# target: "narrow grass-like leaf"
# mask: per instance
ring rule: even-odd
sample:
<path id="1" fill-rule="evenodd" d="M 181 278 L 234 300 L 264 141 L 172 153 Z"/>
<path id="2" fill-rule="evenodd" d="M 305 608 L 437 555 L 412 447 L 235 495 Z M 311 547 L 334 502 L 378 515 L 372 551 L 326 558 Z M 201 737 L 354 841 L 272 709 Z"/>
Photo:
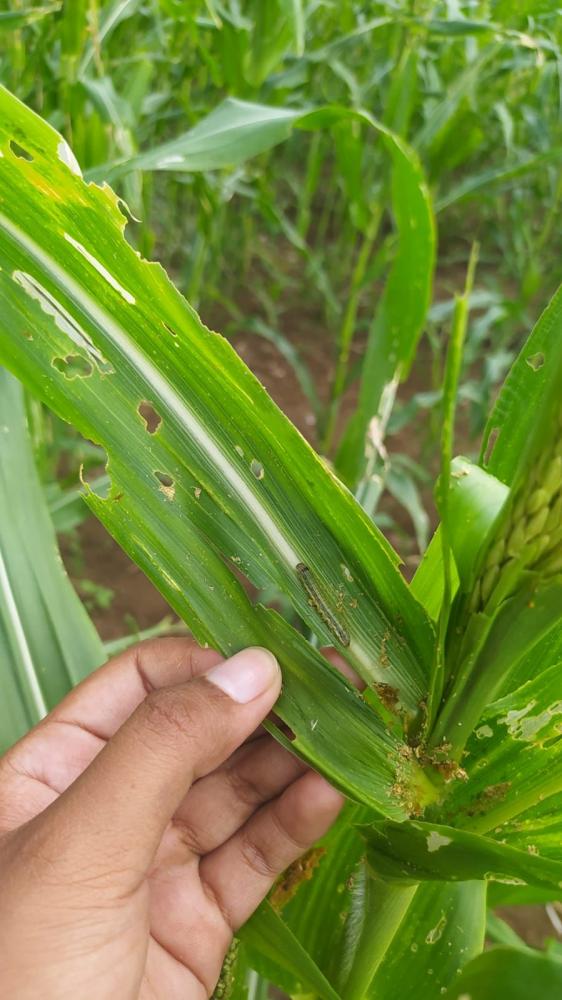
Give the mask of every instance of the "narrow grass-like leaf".
<path id="1" fill-rule="evenodd" d="M 104 5 L 100 14 L 98 26 L 94 38 L 87 41 L 79 66 L 79 75 L 83 76 L 94 59 L 96 54 L 100 52 L 104 43 L 120 23 L 135 14 L 141 5 L 142 0 L 110 0 Z"/>
<path id="2" fill-rule="evenodd" d="M 498 49 L 497 45 L 492 44 L 481 50 L 475 59 L 469 62 L 464 70 L 455 77 L 442 100 L 438 102 L 432 111 L 427 117 L 415 137 L 413 143 L 415 148 L 426 153 L 430 150 L 432 145 L 456 113 L 460 104 L 467 96 L 482 78 L 484 69 L 492 60 Z"/>
<path id="3" fill-rule="evenodd" d="M 254 87 L 259 87 L 264 81 L 281 63 L 284 56 L 291 52 L 300 57 L 304 49 L 304 15 L 302 0 L 254 0 L 249 11 L 253 17 L 252 40 L 245 75 L 249 83 Z"/>
<path id="4" fill-rule="evenodd" d="M 562 287 L 556 293 L 542 314 L 508 376 L 486 425 L 480 461 L 484 469 L 511 487 L 524 474 L 532 454 L 536 452 L 553 432 L 547 425 L 554 412 L 558 412 L 562 383 Z"/>
<path id="5" fill-rule="evenodd" d="M 428 698 L 427 725 L 432 726 L 443 692 L 445 680 L 445 651 L 447 630 L 453 595 L 453 561 L 450 487 L 451 483 L 455 419 L 459 382 L 461 373 L 464 345 L 468 322 L 470 296 L 472 292 L 478 249 L 474 243 L 469 261 L 464 292 L 456 297 L 443 379 L 442 404 L 441 454 L 441 468 L 436 490 L 436 502 L 441 518 L 440 535 L 442 553 L 443 596 L 440 610 L 436 654 Z"/>
<path id="6" fill-rule="evenodd" d="M 482 192 L 489 193 L 492 188 L 495 198 L 497 190 L 510 186 L 510 182 L 542 169 L 552 163 L 559 163 L 562 158 L 562 149 L 558 147 L 526 158 L 510 166 L 503 165 L 499 167 L 490 168 L 468 176 L 436 200 L 435 208 L 438 213 L 453 205 L 476 196 Z"/>
<path id="7" fill-rule="evenodd" d="M 392 184 L 392 201 L 398 239 L 396 253 L 370 333 L 363 365 L 358 406 L 349 422 L 338 451 L 337 468 L 347 482 L 358 490 L 363 503 L 369 506 L 369 491 L 377 482 L 384 459 L 384 436 L 398 385 L 408 374 L 424 324 L 431 295 L 435 250 L 435 232 L 431 200 L 420 165 L 412 151 L 398 140 L 394 140 L 390 148 L 393 161 Z"/>
<path id="8" fill-rule="evenodd" d="M 104 661 L 104 649 L 62 566 L 43 490 L 38 478 L 26 425 L 22 388 L 5 370 L 0 370 L 0 752 L 5 750 L 56 705 L 71 687 Z"/>

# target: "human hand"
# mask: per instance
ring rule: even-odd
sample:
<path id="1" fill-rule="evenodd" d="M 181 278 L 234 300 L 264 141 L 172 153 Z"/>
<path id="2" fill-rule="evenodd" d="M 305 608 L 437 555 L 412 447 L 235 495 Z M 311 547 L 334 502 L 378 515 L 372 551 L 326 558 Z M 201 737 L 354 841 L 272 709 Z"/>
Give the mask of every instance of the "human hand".
<path id="1" fill-rule="evenodd" d="M 256 908 L 280 873 L 323 834 L 339 812 L 343 799 L 323 779 L 282 748 L 259 727 L 278 697 L 281 681 L 277 662 L 266 650 L 249 649 L 224 662 L 218 654 L 183 639 L 164 639 L 141 644 L 109 662 L 74 690 L 49 716 L 0 760 L 0 978 L 2 996 L 14 1000 L 60 1000 L 64 998 L 200 1000 L 211 995 L 233 934 Z"/>

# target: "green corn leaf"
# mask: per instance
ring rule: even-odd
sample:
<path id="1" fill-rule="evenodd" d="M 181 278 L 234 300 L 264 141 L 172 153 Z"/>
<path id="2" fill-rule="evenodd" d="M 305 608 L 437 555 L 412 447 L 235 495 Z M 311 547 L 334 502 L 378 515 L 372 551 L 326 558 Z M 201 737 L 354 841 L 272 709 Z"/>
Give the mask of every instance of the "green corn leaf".
<path id="1" fill-rule="evenodd" d="M 562 150 L 560 146 L 532 156 L 528 156 L 513 165 L 490 168 L 468 176 L 442 196 L 437 199 L 435 207 L 438 213 L 453 205 L 483 193 L 487 195 L 493 193 L 493 198 L 497 197 L 497 191 L 510 186 L 511 182 L 527 175 L 541 170 L 552 163 L 559 163 L 562 156 Z"/>
<path id="2" fill-rule="evenodd" d="M 456 37 L 474 34 L 488 33 L 497 30 L 496 24 L 486 21 L 479 21 L 462 18 L 449 18 L 436 20 L 419 21 L 427 30 L 431 34 Z"/>
<path id="3" fill-rule="evenodd" d="M 562 862 L 545 858 L 495 841 L 490 838 L 441 824 L 385 821 L 361 828 L 367 847 L 367 860 L 374 873 L 382 879 L 391 882 L 410 884 L 426 881 L 453 881 L 457 882 L 477 880 L 494 881 L 535 886 L 548 889 L 562 888 Z"/>
<path id="4" fill-rule="evenodd" d="M 539 587 L 532 573 L 528 579 L 523 578 L 520 588 L 514 596 L 505 600 L 499 611 L 489 615 L 482 613 L 473 614 L 460 637 L 460 654 L 461 670 L 452 675 L 451 690 L 445 701 L 432 735 L 432 745 L 445 744 L 453 760 L 459 760 L 468 739 L 486 706 L 497 694 L 502 686 L 506 686 L 519 661 L 544 636 L 559 622 L 562 597 L 562 582 L 559 576 L 550 584 Z M 458 633 L 458 626 L 453 625 L 453 639 Z"/>
<path id="5" fill-rule="evenodd" d="M 338 995 L 290 929 L 266 900 L 239 932 L 242 941 L 247 949 L 250 962 L 262 976 L 273 980 L 291 991 L 292 995 L 311 992 L 324 1000 L 338 1000 Z"/>
<path id="6" fill-rule="evenodd" d="M 396 14 L 392 16 L 384 16 L 373 18 L 363 22 L 344 34 L 340 34 L 332 41 L 325 45 L 320 46 L 307 52 L 305 56 L 306 61 L 316 63 L 326 63 L 333 59 L 339 51 L 359 39 L 364 38 L 372 33 L 396 23 Z"/>
<path id="7" fill-rule="evenodd" d="M 453 529 L 451 509 L 451 490 L 455 419 L 469 311 L 470 296 L 472 292 L 479 247 L 474 243 L 469 260 L 463 294 L 456 295 L 443 376 L 442 399 L 442 422 L 440 446 L 440 473 L 435 489 L 435 499 L 441 519 L 440 530 L 440 539 L 442 547 L 442 561 L 441 568 L 443 584 L 442 599 L 438 624 L 438 640 L 428 699 L 426 725 L 429 730 L 434 720 L 442 698 L 445 682 L 445 662 L 447 629 L 453 600 L 455 583 L 453 576 Z M 456 568 L 458 574 L 459 568 L 458 562 Z"/>
<path id="8" fill-rule="evenodd" d="M 486 471 L 511 488 L 511 493 L 472 556 L 468 553 L 466 573 L 461 570 L 461 591 L 457 595 L 448 631 L 449 691 L 432 735 L 433 746 L 445 740 L 457 760 L 486 703 L 508 685 L 508 679 L 520 659 L 559 622 L 562 525 L 562 459 L 560 452 L 562 353 L 560 330 L 562 319 L 562 293 L 560 289 L 545 310 L 512 368 L 487 425 L 481 463 Z"/>
<path id="9" fill-rule="evenodd" d="M 25 8 L 20 10 L 4 11 L 0 11 L 0 31 L 20 29 L 27 25 L 43 18 L 60 10 L 62 4 L 62 0 L 59 2 L 51 3 L 38 6 Z"/>
<path id="10" fill-rule="evenodd" d="M 560 681 L 562 663 L 557 663 L 517 690 L 491 705 L 481 718 L 467 746 L 462 762 L 469 779 L 451 786 L 442 815 L 445 819 L 462 822 L 462 827 L 481 832 L 495 829 L 543 799 L 562 791 L 562 743 L 559 738 L 562 727 L 562 689 Z M 530 839 L 525 849 L 533 850 L 535 846 Z"/>
<path id="11" fill-rule="evenodd" d="M 451 583 L 452 595 L 455 595 L 462 580 L 463 589 L 468 589 L 473 582 L 474 577 L 476 556 L 485 538 L 495 523 L 509 493 L 505 485 L 464 457 L 459 455 L 451 464 L 449 505 L 451 546 L 454 558 Z M 444 588 L 442 544 L 438 527 L 417 569 L 411 584 L 411 591 L 433 620 L 437 620 L 441 608 Z"/>
<path id="12" fill-rule="evenodd" d="M 387 127 L 363 111 L 330 106 L 306 112 L 288 108 L 270 107 L 229 98 L 184 135 L 149 151 L 90 171 L 89 179 L 114 181 L 131 170 L 188 172 L 233 167 L 289 138 L 295 128 L 303 130 L 326 128 L 342 123 L 360 122 L 380 133 L 392 160 L 392 204 L 397 230 L 398 246 L 370 336 L 364 362 L 359 405 L 348 427 L 338 455 L 338 469 L 347 483 L 356 486 L 368 465 L 364 489 L 368 491 L 397 386 L 408 374 L 423 327 L 431 296 L 436 240 L 431 200 L 418 159 L 413 151 Z"/>
<path id="13" fill-rule="evenodd" d="M 79 76 L 82 77 L 94 59 L 96 52 L 99 53 L 105 43 L 119 24 L 136 13 L 141 6 L 142 0 L 110 0 L 103 7 L 100 13 L 95 39 L 89 39 L 85 45 L 79 68 Z"/>
<path id="14" fill-rule="evenodd" d="M 348 803 L 334 826 L 313 851 L 291 870 L 274 891 L 272 901 L 282 914 L 283 918 L 329 980 L 334 983 L 338 982 L 345 954 L 355 950 L 358 915 L 364 903 L 364 843 L 356 828 L 356 824 L 368 822 L 371 817 L 367 809 Z"/>
<path id="15" fill-rule="evenodd" d="M 403 920 L 367 993 L 367 997 L 373 999 L 399 997 L 403 1000 L 437 1000 L 445 994 L 462 966 L 481 952 L 484 941 L 486 902 L 486 886 L 484 882 L 470 881 L 458 883 L 425 883 L 419 886 Z"/>
<path id="16" fill-rule="evenodd" d="M 357 694 L 356 690 L 301 636 L 272 611 L 252 606 L 243 588 L 207 538 L 174 504 L 162 510 L 162 501 L 143 475 L 134 475 L 129 461 L 126 471 L 113 462 L 110 468 L 114 491 L 106 501 L 90 494 L 88 504 L 124 549 L 158 587 L 179 616 L 189 623 L 199 641 L 212 643 L 227 655 L 247 645 L 265 645 L 277 655 L 284 669 L 284 686 L 276 711 L 295 733 L 291 743 L 277 730 L 276 735 L 290 750 L 300 753 L 346 793 L 392 816 L 400 815 L 429 792 L 422 774 L 404 756 L 404 749 Z M 396 785 L 409 790 L 412 800 L 404 804 L 394 790 Z M 337 748 L 332 737 L 337 727 L 345 728 L 346 738 Z"/>
<path id="17" fill-rule="evenodd" d="M 349 920 L 349 929 L 339 977 L 342 995 L 348 1000 L 363 1000 L 378 970 L 406 917 L 417 890 L 417 884 L 391 884 L 374 877 L 367 866 L 355 897 L 361 905 L 352 909 Z"/>
<path id="18" fill-rule="evenodd" d="M 388 816 L 404 816 L 405 812 L 415 811 L 419 803 L 432 800 L 437 793 L 417 765 L 413 754 L 397 738 L 391 730 L 387 730 L 349 683 L 315 650 L 275 612 L 257 606 L 254 613 L 261 626 L 262 645 L 267 645 L 276 654 L 286 670 L 286 683 L 275 710 L 294 730 L 295 738 L 290 742 L 277 734 L 289 749 L 300 752 L 316 769 L 329 773 L 331 781 L 345 793 L 368 806 L 375 807 Z M 345 734 L 334 753 L 334 734 L 339 730 Z"/>
<path id="19" fill-rule="evenodd" d="M 562 287 L 557 292 L 542 314 L 507 377 L 485 429 L 480 462 L 484 469 L 509 486 L 513 486 L 526 473 L 531 459 L 554 434 L 551 424 L 554 415 L 559 413 L 562 382 Z"/>
<path id="20" fill-rule="evenodd" d="M 532 644 L 520 659 L 509 676 L 509 690 L 515 690 L 556 663 L 562 662 L 562 622 L 557 621 L 554 626 L 539 638 L 538 642 Z M 497 693 L 502 695 L 507 693 L 507 685 Z"/>
<path id="21" fill-rule="evenodd" d="M 454 459 L 451 469 L 450 492 L 449 498 L 451 545 L 462 588 L 467 591 L 473 585 L 474 579 L 476 557 L 482 544 L 495 524 L 508 496 L 509 491 L 503 483 L 462 456 Z"/>
<path id="22" fill-rule="evenodd" d="M 453 1000 L 464 1000 L 469 997 L 473 1000 L 498 1000 L 498 985 L 501 984 L 501 995 L 514 1000 L 528 1000 L 531 996 L 546 1000 L 556 1000 L 562 994 L 562 959 L 552 954 L 544 954 L 529 950 L 523 951 L 503 947 L 493 949 L 473 959 L 467 966 L 447 994 Z"/>
<path id="23" fill-rule="evenodd" d="M 392 203 L 397 232 L 397 249 L 369 336 L 363 364 L 358 406 L 348 424 L 337 457 L 337 468 L 347 483 L 360 490 L 366 501 L 373 480 L 380 472 L 384 435 L 398 386 L 408 375 L 430 304 L 436 243 L 432 206 L 421 168 L 413 152 L 395 141 L 391 149 L 393 160 L 392 185 Z"/>
<path id="24" fill-rule="evenodd" d="M 451 123 L 461 104 L 483 78 L 483 72 L 487 64 L 491 62 L 498 50 L 498 46 L 494 44 L 486 47 L 472 61 L 468 62 L 466 68 L 455 77 L 442 100 L 437 103 L 414 138 L 414 144 L 415 148 L 427 154 L 443 132 Z"/>
<path id="25" fill-rule="evenodd" d="M 112 489 L 106 501 L 90 493 L 88 503 L 203 641 L 214 642 L 225 654 L 250 643 L 270 644 L 268 629 L 286 643 L 288 633 L 254 610 L 224 558 L 236 565 L 240 557 L 232 547 L 240 532 L 274 584 L 288 595 L 302 619 L 322 640 L 332 642 L 373 683 L 392 690 L 406 718 L 417 714 L 434 645 L 431 624 L 401 578 L 393 551 L 350 496 L 320 462 L 225 341 L 206 330 L 157 265 L 142 261 L 123 238 L 123 220 L 112 192 L 82 183 L 59 136 L 5 91 L 0 91 L 0 241 L 1 357 L 62 416 L 107 450 Z M 319 704 L 313 716 L 291 720 L 302 684 L 296 672 L 285 683 L 286 721 L 311 748 L 323 733 L 321 686 L 333 674 L 302 639 L 301 648 Z M 392 762 L 385 758 L 385 790 L 363 777 L 361 799 L 394 815 L 406 808 L 391 791 L 405 762 L 396 743 Z M 385 731 L 355 693 L 338 689 L 352 715 L 361 715 L 382 738 Z M 412 806 L 428 792 L 416 763 L 409 761 L 405 770 L 417 775 Z M 9 145 L 14 138 L 28 153 L 24 159 Z M 294 658 L 289 649 L 283 661 L 288 669 Z M 234 524 L 230 542 L 223 526 Z"/>
<path id="26" fill-rule="evenodd" d="M 538 802 L 501 827 L 501 835 L 509 844 L 522 850 L 528 850 L 530 845 L 531 850 L 536 851 L 542 856 L 558 861 L 562 861 L 562 793 L 558 792 Z M 549 898 L 562 899 L 562 892 L 559 886 L 557 892 Z"/>
<path id="27" fill-rule="evenodd" d="M 282 907 L 283 918 L 330 981 L 336 983 L 341 980 L 342 970 L 353 968 L 362 935 L 372 959 L 374 924 L 381 921 L 389 931 L 389 942 L 366 996 L 395 996 L 432 998 L 453 979 L 460 967 L 481 949 L 484 932 L 486 891 L 484 882 L 452 884 L 422 884 L 402 902 L 401 909 L 405 914 L 396 927 L 388 927 L 388 914 L 380 904 L 369 910 L 364 854 L 365 845 L 356 824 L 366 822 L 367 811 L 349 805 L 333 828 L 308 858 L 284 879 L 273 898 L 275 904 Z M 404 893 L 403 889 L 384 886 L 385 894 Z M 433 969 L 432 979 L 423 972 L 427 966 Z M 375 902 L 382 884 L 378 883 L 374 895 Z"/>
<path id="28" fill-rule="evenodd" d="M 42 487 L 38 479 L 27 429 L 21 386 L 4 370 L 0 369 L 0 691 L 0 754 L 43 717 L 72 687 L 105 659 L 103 647 L 62 566 Z"/>
<path id="29" fill-rule="evenodd" d="M 422 604 L 433 621 L 437 622 L 443 601 L 444 587 L 443 550 L 439 528 L 437 528 L 412 579 L 411 590 L 418 601 Z M 456 593 L 459 581 L 455 561 L 451 568 L 451 582 L 452 594 Z"/>
<path id="30" fill-rule="evenodd" d="M 297 121 L 304 117 L 303 112 L 290 108 L 277 108 L 228 98 L 186 133 L 147 152 L 107 165 L 96 167 L 87 174 L 88 179 L 114 181 L 132 170 L 155 171 L 194 172 L 234 167 L 288 139 Z"/>
<path id="31" fill-rule="evenodd" d="M 247 66 L 245 72 L 245 77 L 253 87 L 259 87 L 272 72 L 280 65 L 287 54 L 292 53 L 301 57 L 304 50 L 304 15 L 302 0 L 253 0 L 248 11 L 254 22 Z"/>
<path id="32" fill-rule="evenodd" d="M 488 884 L 487 898 L 488 906 L 493 908 L 506 906 L 529 905 L 537 905 L 560 900 L 562 893 L 561 889 L 540 889 L 528 886 L 509 886 L 495 882 Z"/>

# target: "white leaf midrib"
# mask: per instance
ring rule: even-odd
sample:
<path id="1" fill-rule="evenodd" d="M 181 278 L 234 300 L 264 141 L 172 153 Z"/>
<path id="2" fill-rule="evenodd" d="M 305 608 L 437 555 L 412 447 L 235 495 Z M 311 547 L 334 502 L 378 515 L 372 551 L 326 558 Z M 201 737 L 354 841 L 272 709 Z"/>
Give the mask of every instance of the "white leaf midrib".
<path id="1" fill-rule="evenodd" d="M 0 594 L 3 605 L 7 613 L 23 672 L 37 717 L 36 721 L 46 716 L 48 710 L 38 679 L 33 658 L 27 639 L 1 548 L 0 549 Z"/>

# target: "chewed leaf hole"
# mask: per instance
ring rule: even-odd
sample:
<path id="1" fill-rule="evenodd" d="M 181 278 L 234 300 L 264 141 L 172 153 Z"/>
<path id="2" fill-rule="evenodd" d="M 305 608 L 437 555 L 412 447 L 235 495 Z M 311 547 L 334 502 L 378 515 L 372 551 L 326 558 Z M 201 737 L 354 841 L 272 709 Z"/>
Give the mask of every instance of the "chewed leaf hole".
<path id="1" fill-rule="evenodd" d="M 12 152 L 17 158 L 23 159 L 29 162 L 33 162 L 34 158 L 32 154 L 17 142 L 14 140 L 10 140 L 9 144 Z"/>
<path id="2" fill-rule="evenodd" d="M 158 471 L 155 471 L 154 475 L 155 475 L 160 485 L 159 488 L 167 500 L 171 501 L 175 499 L 175 484 L 173 479 L 169 474 Z"/>
<path id="3" fill-rule="evenodd" d="M 112 482 L 108 471 L 109 460 L 107 454 L 103 448 L 99 449 L 100 455 L 99 460 L 93 465 L 86 468 L 82 465 L 80 468 L 80 480 L 82 484 L 86 489 L 87 494 L 94 495 L 97 499 L 105 501 L 109 499 L 112 491 Z"/>
<path id="4" fill-rule="evenodd" d="M 494 449 L 500 433 L 500 428 L 496 427 L 491 430 L 486 446 L 483 462 L 484 460 L 484 467 L 490 462 Z"/>
<path id="5" fill-rule="evenodd" d="M 539 370 L 544 366 L 545 360 L 545 356 L 541 351 L 535 354 L 526 358 L 526 363 L 535 371 Z"/>
<path id="6" fill-rule="evenodd" d="M 177 333 L 176 332 L 167 322 L 163 321 L 163 325 L 167 332 L 171 334 L 173 337 L 177 337 Z"/>
<path id="7" fill-rule="evenodd" d="M 86 378 L 92 375 L 93 371 L 93 366 L 91 362 L 82 356 L 74 354 L 70 354 L 65 357 L 55 357 L 52 361 L 52 366 L 63 375 L 66 379 L 71 380 L 78 378 Z"/>
<path id="8" fill-rule="evenodd" d="M 162 422 L 162 418 L 161 417 L 150 402 L 146 400 L 142 400 L 137 409 L 139 414 L 143 420 L 149 434 L 154 434 L 159 428 Z"/>
<path id="9" fill-rule="evenodd" d="M 260 480 L 264 478 L 265 472 L 262 464 L 255 459 L 253 459 L 250 464 L 250 468 L 252 473 L 256 479 Z"/>

